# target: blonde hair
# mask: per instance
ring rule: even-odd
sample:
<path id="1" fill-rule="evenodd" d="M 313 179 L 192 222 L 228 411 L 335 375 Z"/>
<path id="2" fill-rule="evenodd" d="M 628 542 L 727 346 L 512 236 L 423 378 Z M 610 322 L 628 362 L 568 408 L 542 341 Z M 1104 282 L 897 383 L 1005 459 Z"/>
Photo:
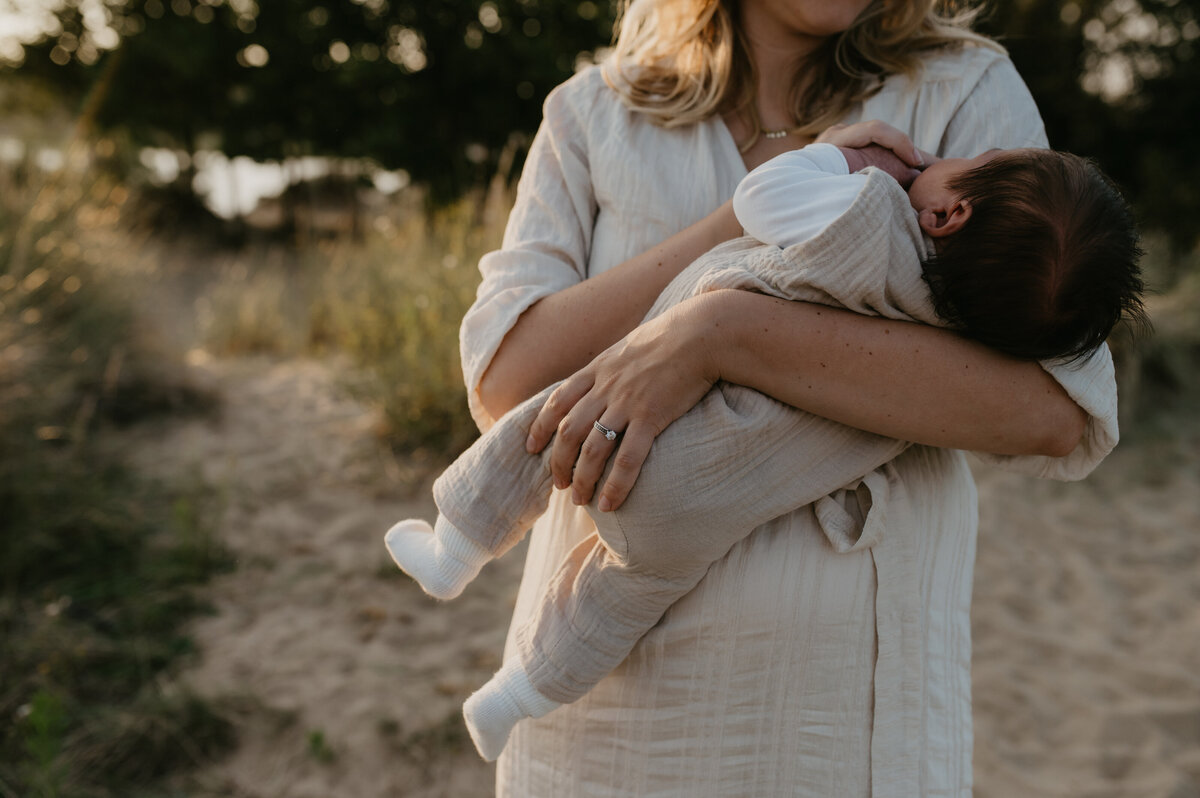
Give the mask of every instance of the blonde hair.
<path id="1" fill-rule="evenodd" d="M 717 114 L 741 113 L 753 131 L 750 141 L 740 143 L 743 151 L 753 145 L 762 132 L 754 91 L 757 80 L 748 45 L 737 22 L 736 0 L 622 0 L 613 54 L 604 67 L 605 81 L 620 94 L 626 104 L 664 127 L 688 126 Z M 914 74 L 920 66 L 920 53 L 966 42 L 1003 50 L 994 42 L 969 30 L 978 9 L 939 11 L 954 4 L 932 0 L 874 0 L 849 29 L 827 40 L 802 61 L 793 77 L 790 102 L 794 134 L 814 136 L 841 119 L 853 105 L 874 93 L 888 74 Z"/>

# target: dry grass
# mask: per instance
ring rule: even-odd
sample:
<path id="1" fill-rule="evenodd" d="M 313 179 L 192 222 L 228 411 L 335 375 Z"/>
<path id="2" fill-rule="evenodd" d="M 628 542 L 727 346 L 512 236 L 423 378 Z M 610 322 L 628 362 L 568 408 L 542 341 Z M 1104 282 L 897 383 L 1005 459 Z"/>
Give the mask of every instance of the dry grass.
<path id="1" fill-rule="evenodd" d="M 152 352 L 139 345 L 133 315 L 116 280 L 106 273 L 103 252 L 117 226 L 126 192 L 111 179 L 92 177 L 31 185 L 5 178 L 0 179 L 0 633 L 0 796 L 128 796 L 230 745 L 233 730 L 216 712 L 173 685 L 172 672 L 192 648 L 181 623 L 204 608 L 191 589 L 226 563 L 205 519 L 207 499 L 199 488 L 169 488 L 135 479 L 115 456 L 97 445 L 97 432 L 159 413 L 204 404 L 184 386 L 164 382 Z"/>
<path id="2" fill-rule="evenodd" d="M 239 253 L 222 264 L 220 273 L 197 303 L 202 340 L 213 354 L 269 353 L 283 356 L 336 353 L 347 355 L 361 371 L 347 386 L 358 397 L 380 408 L 385 424 L 380 432 L 401 450 L 424 449 L 453 454 L 477 435 L 466 409 L 457 345 L 458 324 L 473 299 L 479 276 L 474 266 L 483 253 L 499 245 L 510 197 L 498 188 L 488 194 L 468 197 L 450 207 L 429 213 L 415 200 L 378 214 L 366 235 L 323 240 L 299 252 L 276 244 L 268 250 Z"/>

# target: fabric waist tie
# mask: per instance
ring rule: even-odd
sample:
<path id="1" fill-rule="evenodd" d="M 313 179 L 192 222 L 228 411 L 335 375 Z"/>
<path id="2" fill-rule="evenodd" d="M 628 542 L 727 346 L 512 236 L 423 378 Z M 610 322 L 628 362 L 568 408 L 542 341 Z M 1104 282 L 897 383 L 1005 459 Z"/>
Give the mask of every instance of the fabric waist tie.
<path id="1" fill-rule="evenodd" d="M 895 517 L 909 510 L 904 487 L 894 467 L 888 463 L 865 476 L 861 481 L 816 502 L 813 508 L 822 531 L 838 553 L 870 550 L 876 571 L 877 586 L 875 604 L 877 647 L 871 755 L 872 797 L 877 798 L 912 798 L 921 794 L 922 722 L 924 680 L 922 651 L 924 636 L 914 524 L 908 518 Z M 860 521 L 846 509 L 847 500 L 857 501 L 864 517 Z"/>

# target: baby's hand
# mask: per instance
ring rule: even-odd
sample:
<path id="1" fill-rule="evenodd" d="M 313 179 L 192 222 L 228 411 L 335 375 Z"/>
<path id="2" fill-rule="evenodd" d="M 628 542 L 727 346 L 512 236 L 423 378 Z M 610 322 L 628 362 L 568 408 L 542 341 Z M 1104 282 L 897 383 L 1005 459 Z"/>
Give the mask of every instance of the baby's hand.
<path id="1" fill-rule="evenodd" d="M 920 173 L 919 169 L 910 166 L 899 158 L 893 151 L 882 146 L 874 144 L 863 148 L 857 149 L 844 147 L 840 148 L 847 161 L 851 173 L 857 172 L 869 166 L 874 166 L 892 176 L 906 191 Z"/>
<path id="2" fill-rule="evenodd" d="M 875 166 L 892 175 L 906 190 L 918 174 L 925 161 L 925 156 L 917 149 L 908 136 L 901 131 L 881 121 L 874 120 L 848 125 L 834 125 L 827 129 L 815 140 L 819 143 L 830 143 L 839 147 L 846 158 L 851 173 L 860 171 L 868 166 Z"/>

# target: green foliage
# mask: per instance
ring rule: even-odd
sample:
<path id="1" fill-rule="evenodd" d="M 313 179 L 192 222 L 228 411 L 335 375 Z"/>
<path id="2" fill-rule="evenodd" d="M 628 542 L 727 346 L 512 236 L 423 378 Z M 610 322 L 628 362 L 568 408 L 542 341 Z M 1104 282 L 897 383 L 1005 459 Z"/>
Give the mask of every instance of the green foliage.
<path id="1" fill-rule="evenodd" d="M 1093 158 L 1121 185 L 1137 208 L 1144 227 L 1168 232 L 1177 259 L 1200 241 L 1200 161 L 1194 156 L 1200 145 L 1200 41 L 1200 0 L 1071 0 L 1027 0 L 1015 3 L 995 3 L 985 31 L 1002 39 L 1042 111 L 1051 145 Z"/>
<path id="2" fill-rule="evenodd" d="M 38 796 L 119 796 L 212 755 L 230 744 L 230 726 L 197 698 L 167 689 L 171 665 L 193 650 L 182 623 L 203 608 L 190 589 L 227 563 L 200 508 L 209 501 L 197 491 L 181 494 L 135 479 L 92 435 L 127 399 L 138 404 L 130 386 L 149 386 L 149 376 L 123 377 L 138 367 L 130 315 L 90 262 L 89 238 L 111 221 L 117 187 L 102 180 L 89 186 L 25 188 L 0 180 L 0 640 L 0 789 L 6 794 Z"/>
<path id="3" fill-rule="evenodd" d="M 542 97 L 573 72 L 576 55 L 608 42 L 614 9 L 606 0 L 434 0 L 384 2 L 373 0 L 273 0 L 266 2 L 229 2 L 225 0 L 105 0 L 121 40 L 115 51 L 101 53 L 83 20 L 80 0 L 68 0 L 57 14 L 63 32 L 27 48 L 24 69 L 52 80 L 78 95 L 90 90 L 89 105 L 101 127 L 129 129 L 136 143 L 171 147 L 194 153 L 200 145 L 265 161 L 310 154 L 369 158 L 389 168 L 403 168 L 445 201 L 487 180 L 498 165 L 501 152 L 514 132 L 534 130 L 540 118 Z"/>
<path id="4" fill-rule="evenodd" d="M 27 731 L 24 747 L 31 761 L 31 785 L 33 789 L 46 795 L 57 795 L 61 792 L 62 769 L 58 760 L 63 748 L 63 740 L 68 730 L 67 718 L 62 699 L 55 694 L 42 689 L 37 691 L 27 705 L 28 711 L 22 721 Z"/>
<path id="5" fill-rule="evenodd" d="M 319 730 L 311 730 L 306 737 L 308 753 L 313 759 L 322 764 L 330 764 L 335 761 L 337 757 L 336 753 L 327 742 L 323 731 Z"/>
<path id="6" fill-rule="evenodd" d="M 541 99 L 573 71 L 577 56 L 587 57 L 611 40 L 615 0 L 247 0 L 103 0 L 121 37 L 114 51 L 101 50 L 81 13 L 82 0 L 66 0 L 56 13 L 61 31 L 27 47 L 22 70 L 82 100 L 86 123 L 128 132 L 135 145 L 152 144 L 194 153 L 200 145 L 262 160 L 311 155 L 369 159 L 388 168 L 403 168 L 441 203 L 489 181 L 510 142 L 527 140 L 540 119 Z M 1169 232 L 1178 255 L 1200 240 L 1200 167 L 1194 153 L 1200 143 L 1200 43 L 1200 0 L 1025 0 L 990 4 L 985 30 L 1007 46 L 1045 116 L 1052 144 L 1094 158 L 1127 189 L 1148 226 Z"/>

